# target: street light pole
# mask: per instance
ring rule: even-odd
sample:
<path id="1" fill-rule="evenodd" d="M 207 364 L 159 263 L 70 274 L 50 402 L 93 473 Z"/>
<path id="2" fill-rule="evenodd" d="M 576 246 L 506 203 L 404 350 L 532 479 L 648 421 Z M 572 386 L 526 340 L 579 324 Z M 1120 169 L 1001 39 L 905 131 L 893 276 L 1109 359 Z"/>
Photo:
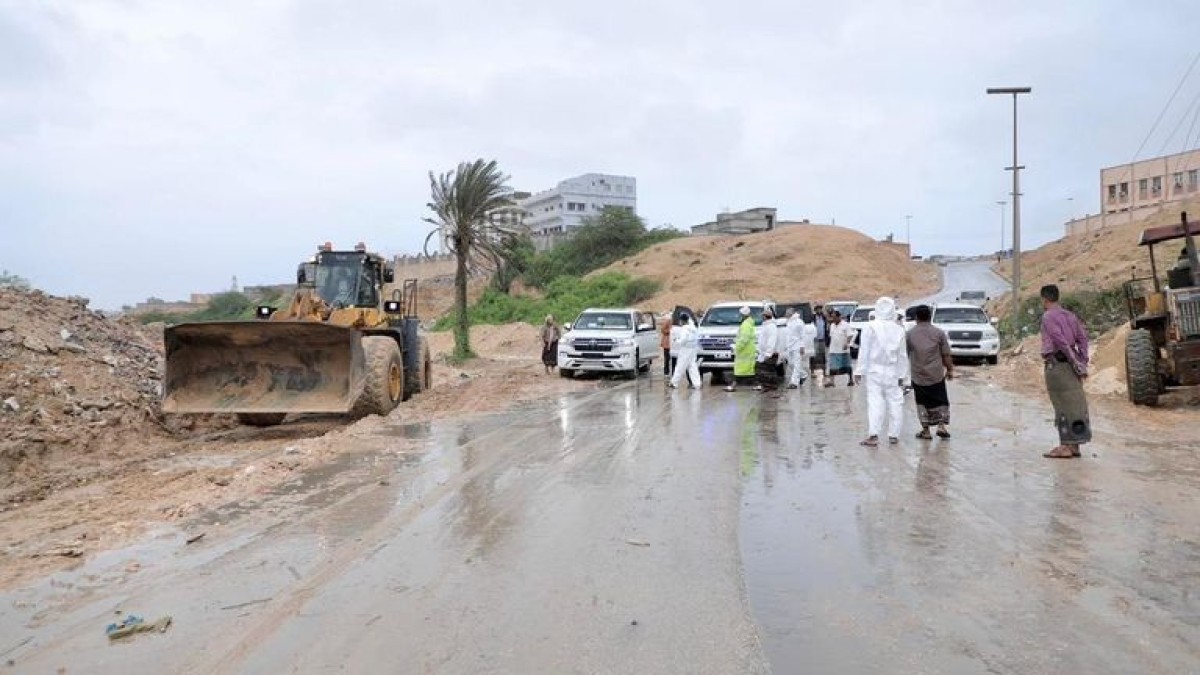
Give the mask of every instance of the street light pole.
<path id="1" fill-rule="evenodd" d="M 1013 207 L 1013 238 L 1012 293 L 1013 329 L 1015 337 L 1019 342 L 1021 273 L 1020 264 L 1021 251 L 1020 228 L 1020 194 L 1019 172 L 1023 167 L 1018 162 L 1018 130 L 1017 101 L 1019 95 L 1031 93 L 1031 87 L 1009 87 L 1005 88 L 987 88 L 987 94 L 1011 95 L 1013 102 L 1013 159 L 1011 169 L 1013 173 L 1012 203 Z"/>
<path id="2" fill-rule="evenodd" d="M 906 223 L 906 242 L 909 247 L 910 258 L 913 255 L 911 243 L 911 223 L 912 215 L 905 215 Z"/>
<path id="3" fill-rule="evenodd" d="M 999 200 L 995 203 L 1000 206 L 1000 212 L 1001 216 L 1000 221 L 1000 244 L 999 253 L 1001 257 L 1003 257 L 1005 246 L 1004 244 L 1005 240 L 1005 225 L 1006 221 L 1005 216 L 1005 206 L 1009 203 L 1004 200 Z"/>

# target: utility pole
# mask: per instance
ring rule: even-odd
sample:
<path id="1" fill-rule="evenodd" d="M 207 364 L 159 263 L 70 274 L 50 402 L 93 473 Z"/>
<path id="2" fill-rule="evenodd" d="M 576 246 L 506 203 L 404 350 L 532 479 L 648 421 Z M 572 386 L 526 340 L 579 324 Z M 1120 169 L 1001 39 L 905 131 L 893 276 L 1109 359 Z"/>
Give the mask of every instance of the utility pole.
<path id="1" fill-rule="evenodd" d="M 1013 173 L 1013 186 L 1011 195 L 1013 208 L 1013 231 L 1012 302 L 1013 330 L 1015 338 L 1019 341 L 1021 337 L 1019 330 L 1020 323 L 1021 253 L 1020 226 L 1020 194 L 1019 171 L 1024 168 L 1018 162 L 1018 95 L 1031 93 L 1031 87 L 1007 87 L 1005 88 L 987 88 L 987 95 L 1011 95 L 1013 103 L 1013 160 L 1010 169 Z"/>
<path id="2" fill-rule="evenodd" d="M 908 246 L 910 259 L 913 254 L 911 242 L 911 223 L 912 215 L 905 215 L 906 223 L 906 243 Z"/>
<path id="3" fill-rule="evenodd" d="M 999 200 L 995 203 L 1000 206 L 1000 244 L 999 253 L 1002 258 L 1005 250 L 1005 226 L 1006 222 L 1005 215 L 1005 206 L 1009 203 L 1004 200 Z"/>

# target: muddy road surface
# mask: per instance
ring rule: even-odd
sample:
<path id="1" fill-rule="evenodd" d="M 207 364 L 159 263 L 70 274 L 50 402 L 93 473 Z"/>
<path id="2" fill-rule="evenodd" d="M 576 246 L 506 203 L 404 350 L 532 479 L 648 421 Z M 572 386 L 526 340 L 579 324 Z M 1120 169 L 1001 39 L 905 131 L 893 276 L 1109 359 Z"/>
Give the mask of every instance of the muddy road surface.
<path id="1" fill-rule="evenodd" d="M 0 597 L 0 663 L 12 659 L 11 672 L 50 673 L 178 673 L 876 673 L 1179 673 L 1200 671 L 1200 556 L 1195 514 L 1200 498 L 1197 439 L 1182 428 L 1136 429 L 1095 408 L 1096 441 L 1079 461 L 1044 461 L 1039 453 L 1054 444 L 1048 404 L 1014 397 L 985 380 L 986 369 L 966 370 L 952 385 L 954 436 L 950 441 L 917 442 L 910 418 L 899 447 L 861 448 L 866 396 L 862 388 L 800 389 L 774 399 L 747 391 L 666 391 L 658 378 L 611 384 L 492 415 L 411 426 L 393 420 L 328 466 L 310 471 L 249 513 L 234 503 L 205 517 L 225 525 L 193 544 L 169 529 Z M 174 619 L 170 629 L 110 645 L 103 631 L 119 611 Z"/>

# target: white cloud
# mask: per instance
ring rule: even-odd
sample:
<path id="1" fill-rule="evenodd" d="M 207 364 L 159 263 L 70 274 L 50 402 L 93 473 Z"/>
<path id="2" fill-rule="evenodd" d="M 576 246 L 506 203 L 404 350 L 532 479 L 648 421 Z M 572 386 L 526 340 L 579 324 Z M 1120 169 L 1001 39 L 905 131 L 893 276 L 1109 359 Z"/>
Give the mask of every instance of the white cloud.
<path id="1" fill-rule="evenodd" d="M 996 247 L 996 199 L 1007 198 L 1010 109 L 1006 101 L 983 94 L 985 86 L 1030 83 L 1036 91 L 1021 104 L 1027 242 L 1055 238 L 1067 214 L 1097 207 L 1097 170 L 1128 159 L 1194 51 L 1186 31 L 1200 16 L 1194 2 L 1169 2 L 1152 12 L 1116 2 L 1008 3 L 938 1 L 827 3 L 622 0 L 606 3 L 384 1 L 60 2 L 48 5 L 0 4 L 0 207 L 4 241 L 0 262 L 54 292 L 90 294 L 103 306 L 224 286 L 235 273 L 245 283 L 283 280 L 318 240 L 359 241 L 390 250 L 415 250 L 423 238 L 428 174 L 476 157 L 498 158 L 518 189 L 542 189 L 571 174 L 595 170 L 637 175 L 641 211 L 652 224 L 692 225 L 726 206 L 777 205 L 784 217 L 828 219 L 878 235 L 901 229 L 910 213 L 917 250 L 985 251 Z"/>

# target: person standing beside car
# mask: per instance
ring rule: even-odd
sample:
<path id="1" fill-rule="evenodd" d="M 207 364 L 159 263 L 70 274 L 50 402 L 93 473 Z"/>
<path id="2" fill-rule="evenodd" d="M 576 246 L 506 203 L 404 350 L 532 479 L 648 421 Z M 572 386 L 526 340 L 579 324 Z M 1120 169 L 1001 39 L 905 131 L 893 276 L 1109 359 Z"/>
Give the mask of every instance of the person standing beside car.
<path id="1" fill-rule="evenodd" d="M 671 354 L 671 333 L 673 326 L 673 318 L 672 313 L 668 313 L 661 322 L 659 327 L 660 337 L 660 346 L 663 352 L 664 372 L 665 377 L 670 378 L 673 372 L 674 364 Z"/>
<path id="2" fill-rule="evenodd" d="M 561 332 L 552 315 L 547 315 L 540 331 L 540 335 L 542 343 L 542 353 L 541 358 L 547 374 L 551 373 L 557 366 L 557 354 L 559 341 L 561 336 Z"/>
<path id="3" fill-rule="evenodd" d="M 787 387 L 791 389 L 797 389 L 808 377 L 809 362 L 806 352 L 806 343 L 805 324 L 800 313 L 793 309 L 787 311 L 787 321 L 784 331 L 786 343 L 786 357 L 790 374 Z"/>
<path id="4" fill-rule="evenodd" d="M 814 308 L 814 319 L 813 324 L 816 332 L 814 358 L 813 359 L 813 368 L 825 371 L 828 348 L 830 344 L 829 325 L 829 320 L 832 315 L 828 316 L 823 306 L 819 305 Z"/>
<path id="5" fill-rule="evenodd" d="M 695 324 L 691 316 L 684 314 L 681 319 L 680 325 L 673 331 L 675 350 L 677 359 L 673 375 L 668 386 L 673 389 L 678 388 L 685 374 L 688 379 L 690 387 L 698 389 L 701 385 L 701 376 L 696 359 L 698 348 L 698 332 Z"/>
<path id="6" fill-rule="evenodd" d="M 739 381 L 747 382 L 755 375 L 756 361 L 756 329 L 751 310 L 748 306 L 744 306 L 738 311 L 742 319 L 734 343 L 734 358 L 733 379 L 726 388 L 726 392 L 735 392 Z"/>
<path id="7" fill-rule="evenodd" d="M 848 386 L 855 387 L 855 382 L 852 372 L 850 352 L 850 345 L 854 337 L 853 331 L 848 322 L 842 320 L 840 312 L 834 311 L 833 316 L 833 322 L 829 328 L 830 344 L 827 358 L 828 368 L 828 373 L 825 380 L 824 387 L 835 387 L 835 376 L 843 374 L 848 376 Z"/>
<path id="8" fill-rule="evenodd" d="M 773 307 L 768 306 L 763 308 L 763 321 L 757 332 L 757 363 L 755 372 L 758 383 L 755 390 L 764 391 L 773 391 L 777 389 L 779 383 L 778 366 L 780 357 L 779 348 L 779 328 L 775 321 Z"/>
<path id="9" fill-rule="evenodd" d="M 1090 417 L 1083 384 L 1088 376 L 1088 338 L 1085 328 L 1077 316 L 1059 305 L 1060 293 L 1057 285 L 1048 285 L 1041 288 L 1040 293 L 1045 311 L 1041 321 L 1042 353 L 1046 386 L 1054 411 L 1060 444 L 1042 456 L 1048 458 L 1065 459 L 1082 457 L 1080 446 L 1091 441 Z"/>

